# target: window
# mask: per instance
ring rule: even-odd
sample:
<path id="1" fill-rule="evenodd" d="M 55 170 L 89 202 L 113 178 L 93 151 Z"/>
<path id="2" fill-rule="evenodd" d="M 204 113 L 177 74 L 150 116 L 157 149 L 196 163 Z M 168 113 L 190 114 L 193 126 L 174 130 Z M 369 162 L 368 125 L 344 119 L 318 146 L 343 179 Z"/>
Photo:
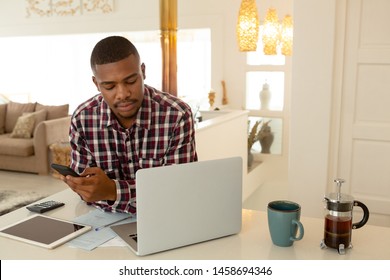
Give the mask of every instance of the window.
<path id="1" fill-rule="evenodd" d="M 0 86 L 0 92 L 15 101 L 22 102 L 34 101 L 54 105 L 69 103 L 71 112 L 82 102 L 96 94 L 97 90 L 91 80 L 91 73 L 89 60 L 92 49 L 99 40 L 109 35 L 121 35 L 128 38 L 135 44 L 146 67 L 146 83 L 161 90 L 162 78 L 162 61 L 159 31 L 140 31 L 138 32 L 128 32 L 104 33 L 68 35 L 17 37 L 8 37 L 0 38 L 1 49 L 0 58 L 1 63 L 0 72 L 2 79 Z M 196 103 L 207 102 L 207 94 L 211 86 L 211 29 L 185 29 L 177 32 L 178 72 L 178 95 L 187 101 L 196 100 Z"/>

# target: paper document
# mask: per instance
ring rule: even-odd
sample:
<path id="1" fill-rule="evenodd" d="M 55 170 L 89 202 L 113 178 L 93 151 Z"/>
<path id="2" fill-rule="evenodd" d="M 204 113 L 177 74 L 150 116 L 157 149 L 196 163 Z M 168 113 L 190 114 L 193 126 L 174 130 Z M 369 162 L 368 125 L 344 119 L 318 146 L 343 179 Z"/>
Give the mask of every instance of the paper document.
<path id="1" fill-rule="evenodd" d="M 126 213 L 117 213 L 105 212 L 98 209 L 95 209 L 84 215 L 77 217 L 72 221 L 76 222 L 89 225 L 93 227 L 92 230 L 66 243 L 71 246 L 87 250 L 92 250 L 111 239 L 117 236 L 115 232 L 111 230 L 110 226 L 114 224 L 118 224 L 134 222 L 136 221 L 136 217 L 130 214 Z"/>

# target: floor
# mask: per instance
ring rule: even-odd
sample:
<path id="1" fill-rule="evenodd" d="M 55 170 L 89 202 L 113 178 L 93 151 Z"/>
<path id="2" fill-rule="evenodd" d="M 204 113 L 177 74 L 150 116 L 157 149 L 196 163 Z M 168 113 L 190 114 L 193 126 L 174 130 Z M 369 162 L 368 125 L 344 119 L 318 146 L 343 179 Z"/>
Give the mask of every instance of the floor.
<path id="1" fill-rule="evenodd" d="M 32 191 L 44 195 L 50 195 L 58 192 L 63 190 L 67 188 L 66 184 L 60 180 L 50 175 L 46 176 L 27 173 L 18 172 L 0 171 L 0 190 L 9 190 Z"/>

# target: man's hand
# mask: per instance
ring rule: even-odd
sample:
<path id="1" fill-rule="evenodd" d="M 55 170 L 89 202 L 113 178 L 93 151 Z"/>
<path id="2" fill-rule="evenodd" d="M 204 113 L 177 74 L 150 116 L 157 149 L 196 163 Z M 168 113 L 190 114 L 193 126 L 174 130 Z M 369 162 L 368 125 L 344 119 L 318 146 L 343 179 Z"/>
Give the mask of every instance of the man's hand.
<path id="1" fill-rule="evenodd" d="M 115 182 L 106 175 L 103 170 L 98 167 L 91 167 L 85 169 L 83 173 L 80 174 L 80 177 L 65 176 L 61 176 L 61 179 L 75 192 L 80 195 L 83 200 L 87 202 L 93 202 L 101 200 L 107 200 L 116 201 L 116 189 Z"/>

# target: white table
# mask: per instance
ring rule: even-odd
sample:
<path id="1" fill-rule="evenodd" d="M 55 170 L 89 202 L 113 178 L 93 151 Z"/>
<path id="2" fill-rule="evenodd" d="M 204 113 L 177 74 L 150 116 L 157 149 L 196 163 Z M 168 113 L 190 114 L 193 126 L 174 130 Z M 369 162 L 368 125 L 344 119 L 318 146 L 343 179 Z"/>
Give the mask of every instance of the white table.
<path id="1" fill-rule="evenodd" d="M 134 254 L 126 247 L 100 247 L 90 251 L 70 247 L 66 244 L 52 250 L 42 248 L 6 238 L 0 236 L 0 259 L 4 260 L 11 259 L 36 259 L 40 260 L 53 259 L 70 259 L 74 260 L 83 259 L 93 260 L 102 259 L 130 259 L 147 260 L 152 259 L 165 260 L 198 260 L 202 259 L 215 260 L 232 260 L 243 259 L 247 260 L 264 259 L 270 259 L 327 260 L 331 259 L 336 260 L 365 259 L 375 260 L 379 259 L 390 260 L 390 228 L 367 225 L 360 229 L 353 230 L 352 237 L 353 249 L 347 250 L 346 255 L 339 255 L 335 249 L 320 249 L 320 243 L 323 237 L 323 219 L 309 218 L 300 218 L 305 228 L 305 237 L 300 241 L 295 242 L 293 246 L 285 248 L 273 245 L 268 230 L 266 212 L 247 210 L 243 209 L 243 227 L 239 234 L 147 256 L 139 257 Z M 65 206 L 47 213 L 47 215 L 70 220 L 77 216 L 82 215 L 95 208 L 88 206 L 75 194 L 68 189 L 46 198 L 65 202 Z M 0 217 L 0 228 L 13 223 L 32 214 L 24 208 L 15 211 Z"/>

